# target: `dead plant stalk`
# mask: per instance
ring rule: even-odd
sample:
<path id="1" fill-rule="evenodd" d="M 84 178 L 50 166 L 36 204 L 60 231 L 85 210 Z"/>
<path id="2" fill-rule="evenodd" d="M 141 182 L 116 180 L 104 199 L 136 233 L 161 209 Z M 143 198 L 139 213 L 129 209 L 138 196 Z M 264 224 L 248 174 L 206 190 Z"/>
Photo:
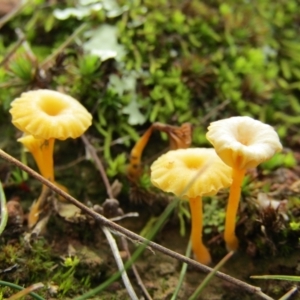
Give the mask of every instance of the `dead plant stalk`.
<path id="1" fill-rule="evenodd" d="M 48 187 L 59 195 L 63 197 L 70 202 L 92 217 L 103 226 L 105 226 L 112 230 L 121 234 L 133 241 L 145 244 L 152 248 L 189 265 L 205 273 L 210 273 L 213 269 L 197 262 L 180 254 L 166 248 L 158 244 L 148 240 L 113 222 L 89 208 L 79 201 L 62 190 L 33 170 L 2 150 L 0 150 L 0 157 L 18 167 Z M 262 290 L 258 287 L 250 285 L 242 281 L 225 274 L 221 272 L 216 272 L 215 276 L 220 278 L 235 285 L 248 292 L 257 296 L 261 299 L 269 300 L 273 300 L 273 299 L 261 291 Z"/>
<path id="2" fill-rule="evenodd" d="M 89 141 L 85 135 L 82 135 L 81 138 L 87 149 L 87 150 L 94 161 L 96 166 L 99 171 L 103 181 L 106 188 L 107 195 L 112 199 L 114 196 L 112 192 L 112 188 L 103 165 L 100 159 L 97 154 L 97 152 L 95 148 Z M 134 263 L 131 266 L 131 267 L 136 278 L 137 282 L 144 294 L 147 300 L 152 300 L 152 299 L 145 286 L 142 280 Z M 126 238 L 123 237 L 125 236 L 121 236 L 121 239 L 123 247 L 127 254 L 128 258 L 129 260 L 131 256 Z M 122 271 L 120 268 L 118 270 Z M 117 258 L 116 261 L 117 263 Z"/>

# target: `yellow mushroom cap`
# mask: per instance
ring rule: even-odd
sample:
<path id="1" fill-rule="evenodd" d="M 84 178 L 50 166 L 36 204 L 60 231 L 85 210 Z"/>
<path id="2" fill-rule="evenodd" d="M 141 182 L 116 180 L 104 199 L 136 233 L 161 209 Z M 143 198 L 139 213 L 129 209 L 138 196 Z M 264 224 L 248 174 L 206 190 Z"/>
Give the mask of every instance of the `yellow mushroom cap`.
<path id="1" fill-rule="evenodd" d="M 26 92 L 12 102 L 10 112 L 12 116 L 12 123 L 19 129 L 27 134 L 32 134 L 35 138 L 46 139 L 54 138 L 57 139 L 64 140 L 70 137 L 75 138 L 79 137 L 91 125 L 92 119 L 91 114 L 76 100 L 70 96 L 56 91 L 48 90 L 45 89 Z"/>
<path id="2" fill-rule="evenodd" d="M 278 135 L 271 126 L 249 117 L 233 117 L 226 119 L 217 121 L 210 124 L 206 137 L 214 147 L 217 153 L 226 164 L 237 169 L 245 169 L 255 167 L 261 163 L 269 159 L 277 152 L 281 151 L 282 147 Z"/>
<path id="3" fill-rule="evenodd" d="M 170 192 L 178 196 L 192 198 L 202 196 L 214 195 L 221 189 L 230 186 L 232 181 L 232 169 L 229 167 L 219 158 L 214 149 L 204 148 L 190 148 L 186 149 L 172 150 L 161 156 L 151 165 L 151 180 L 154 186 L 155 186 L 166 192 Z"/>

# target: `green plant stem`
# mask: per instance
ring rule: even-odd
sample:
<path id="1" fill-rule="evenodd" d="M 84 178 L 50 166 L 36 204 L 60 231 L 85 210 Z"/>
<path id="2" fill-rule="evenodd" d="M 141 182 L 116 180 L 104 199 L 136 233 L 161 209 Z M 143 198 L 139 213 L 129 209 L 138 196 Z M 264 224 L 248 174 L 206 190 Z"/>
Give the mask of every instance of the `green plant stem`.
<path id="1" fill-rule="evenodd" d="M 210 281 L 219 269 L 231 258 L 234 253 L 234 251 L 230 251 L 215 267 L 205 278 L 201 283 L 196 290 L 189 299 L 190 300 L 196 300 L 200 294 Z"/>
<path id="2" fill-rule="evenodd" d="M 150 233 L 154 225 L 157 221 L 158 217 L 152 216 L 151 216 L 144 227 L 142 229 L 139 234 L 140 235 L 144 237 L 146 237 L 148 233 L 149 231 Z"/>
<path id="3" fill-rule="evenodd" d="M 34 178 L 38 180 L 43 184 L 44 184 L 59 195 L 65 198 L 65 199 L 79 208 L 84 212 L 94 218 L 98 222 L 102 225 L 122 234 L 131 240 L 136 242 L 143 243 L 143 247 L 149 246 L 154 249 L 177 260 L 184 262 L 193 267 L 205 273 L 209 273 L 212 269 L 180 254 L 166 248 L 156 243 L 152 242 L 113 222 L 89 208 L 81 202 L 76 199 L 68 194 L 36 172 L 13 157 L 7 153 L 0 149 L 0 157 L 5 160 L 25 171 Z M 216 276 L 239 287 L 248 292 L 257 296 L 261 299 L 271 300 L 272 298 L 262 292 L 260 288 L 255 286 L 250 285 L 242 281 L 220 272 L 216 272 Z"/>
<path id="4" fill-rule="evenodd" d="M 8 213 L 6 203 L 6 199 L 2 184 L 0 181 L 0 195 L 1 213 L 0 230 L 0 235 L 2 234 L 6 226 L 8 218 Z"/>
<path id="5" fill-rule="evenodd" d="M 188 265 L 185 263 L 183 263 L 180 274 L 178 283 L 175 290 L 173 295 L 172 296 L 171 300 L 176 300 L 181 287 L 183 283 L 184 278 L 186 273 L 187 267 Z M 191 240 L 189 240 L 188 246 L 186 250 L 185 256 L 189 257 L 191 253 L 192 243 L 191 245 Z"/>
<path id="6" fill-rule="evenodd" d="M 24 290 L 25 288 L 22 287 L 13 283 L 8 282 L 0 280 L 0 285 L 6 286 L 20 291 Z M 35 299 L 40 300 L 46 300 L 37 294 L 33 292 L 31 292 L 27 294 L 29 295 Z"/>
<path id="7" fill-rule="evenodd" d="M 300 282 L 300 276 L 281 275 L 263 275 L 259 276 L 250 276 L 250 278 L 255 279 L 263 279 L 278 280 L 293 281 Z"/>

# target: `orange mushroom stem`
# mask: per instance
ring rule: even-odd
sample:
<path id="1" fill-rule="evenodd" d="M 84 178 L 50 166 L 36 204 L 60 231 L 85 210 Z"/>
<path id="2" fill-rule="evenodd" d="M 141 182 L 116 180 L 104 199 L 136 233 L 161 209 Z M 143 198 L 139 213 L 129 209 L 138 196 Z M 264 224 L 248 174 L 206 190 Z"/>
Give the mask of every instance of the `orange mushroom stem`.
<path id="1" fill-rule="evenodd" d="M 131 151 L 130 156 L 130 163 L 128 167 L 127 172 L 129 179 L 136 181 L 139 176 L 140 176 L 142 172 L 141 163 L 141 156 L 144 149 L 148 142 L 153 130 L 153 129 L 152 125 L 143 135 L 138 141 L 135 145 Z"/>
<path id="2" fill-rule="evenodd" d="M 192 223 L 191 234 L 192 248 L 197 260 L 201 263 L 206 265 L 210 263 L 211 261 L 211 257 L 209 252 L 205 245 L 203 244 L 202 237 L 203 221 L 202 223 L 203 218 L 203 214 L 202 201 L 201 197 L 197 197 L 193 198 L 189 198 L 189 202 L 191 214 L 191 219 Z"/>
<path id="3" fill-rule="evenodd" d="M 227 207 L 225 225 L 224 239 L 226 243 L 227 250 L 229 251 L 237 249 L 239 244 L 238 240 L 235 234 L 235 230 L 236 218 L 240 200 L 241 190 L 242 183 L 245 175 L 245 170 L 233 169 L 233 173 L 232 178 L 233 179 L 232 184 L 230 188 L 230 193 L 228 202 Z"/>
<path id="4" fill-rule="evenodd" d="M 48 179 L 49 181 L 54 182 L 53 152 L 55 139 L 51 138 L 47 140 L 39 139 L 35 138 L 31 135 L 26 135 L 19 139 L 18 139 L 32 155 L 37 165 L 42 176 Z M 40 196 L 32 205 L 30 211 L 28 215 L 28 227 L 30 228 L 34 226 L 38 220 L 41 212 L 43 208 L 43 203 L 44 195 L 48 189 L 44 184 L 43 186 L 42 192 Z M 63 188 L 65 191 L 66 189 L 64 186 Z M 63 187 L 60 184 L 59 187 Z"/>

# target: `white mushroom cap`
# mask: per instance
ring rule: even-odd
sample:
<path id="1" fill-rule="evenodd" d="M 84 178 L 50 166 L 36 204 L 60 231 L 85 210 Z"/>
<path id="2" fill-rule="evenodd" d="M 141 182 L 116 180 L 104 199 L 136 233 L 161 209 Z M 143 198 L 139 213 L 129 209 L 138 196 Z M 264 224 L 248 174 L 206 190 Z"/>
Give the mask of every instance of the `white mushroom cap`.
<path id="1" fill-rule="evenodd" d="M 217 153 L 224 162 L 230 167 L 238 169 L 243 169 L 252 168 L 269 159 L 277 152 L 281 151 L 282 147 L 278 135 L 272 127 L 257 120 L 244 116 L 246 117 L 233 117 L 217 121 L 210 124 L 206 137 L 214 147 Z"/>
<path id="2" fill-rule="evenodd" d="M 92 117 L 90 113 L 75 99 L 69 96 L 56 91 L 44 89 L 26 92 L 12 102 L 10 112 L 12 116 L 12 122 L 18 129 L 39 139 L 48 139 L 52 138 L 64 140 L 70 137 L 72 138 L 76 138 L 83 134 L 86 129 L 91 125 Z"/>
<path id="3" fill-rule="evenodd" d="M 178 196 L 192 198 L 202 196 L 214 195 L 221 189 L 230 186 L 232 181 L 232 169 L 223 163 L 216 153 L 214 149 L 204 148 L 190 148 L 184 149 L 172 150 L 161 156 L 151 165 L 151 180 L 154 186 L 155 186 L 166 192 L 170 192 Z"/>

